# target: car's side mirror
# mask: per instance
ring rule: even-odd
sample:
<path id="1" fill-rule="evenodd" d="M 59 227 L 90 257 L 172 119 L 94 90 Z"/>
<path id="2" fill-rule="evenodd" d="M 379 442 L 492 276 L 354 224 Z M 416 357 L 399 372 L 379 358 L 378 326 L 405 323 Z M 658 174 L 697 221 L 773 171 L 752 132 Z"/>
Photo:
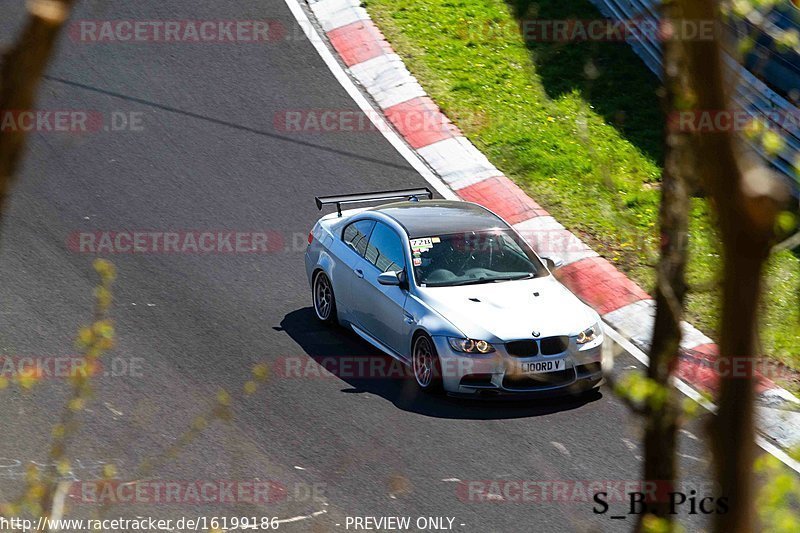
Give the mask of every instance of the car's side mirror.
<path id="1" fill-rule="evenodd" d="M 563 260 L 559 258 L 542 257 L 547 267 L 551 272 L 563 266 Z"/>
<path id="2" fill-rule="evenodd" d="M 393 271 L 389 272 L 385 272 L 379 275 L 377 279 L 379 284 L 386 286 L 397 286 L 402 289 L 407 290 L 409 288 L 407 276 L 405 271 Z"/>
<path id="3" fill-rule="evenodd" d="M 392 271 L 379 274 L 377 280 L 379 284 L 386 286 L 401 286 L 401 281 L 400 276 L 401 272 Z"/>
<path id="4" fill-rule="evenodd" d="M 404 290 L 408 292 L 409 288 L 408 276 L 405 270 L 398 272 L 398 278 L 400 282 L 400 283 L 399 287 Z"/>

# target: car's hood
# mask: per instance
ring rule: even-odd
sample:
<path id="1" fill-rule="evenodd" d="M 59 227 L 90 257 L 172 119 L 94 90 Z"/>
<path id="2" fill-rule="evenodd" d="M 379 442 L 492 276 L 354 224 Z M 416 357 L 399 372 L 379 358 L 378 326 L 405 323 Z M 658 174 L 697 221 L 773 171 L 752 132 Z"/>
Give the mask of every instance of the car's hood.
<path id="1" fill-rule="evenodd" d="M 537 279 L 451 287 L 428 287 L 420 289 L 420 298 L 433 309 L 440 313 L 468 337 L 495 342 L 502 342 L 533 337 L 535 331 L 542 337 L 561 335 L 575 335 L 596 323 L 599 316 L 552 277 Z"/>

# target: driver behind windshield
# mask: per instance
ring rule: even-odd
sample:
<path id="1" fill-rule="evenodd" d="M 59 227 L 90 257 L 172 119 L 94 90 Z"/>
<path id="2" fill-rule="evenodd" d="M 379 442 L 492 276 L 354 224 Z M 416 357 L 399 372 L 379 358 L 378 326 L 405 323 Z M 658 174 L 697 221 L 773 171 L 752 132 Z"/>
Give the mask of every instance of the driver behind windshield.
<path id="1" fill-rule="evenodd" d="M 497 282 L 537 277 L 547 275 L 547 271 L 529 248 L 510 230 L 501 230 L 455 234 L 419 239 L 411 239 L 411 244 L 415 276 L 418 284 L 426 286 L 450 286 Z"/>

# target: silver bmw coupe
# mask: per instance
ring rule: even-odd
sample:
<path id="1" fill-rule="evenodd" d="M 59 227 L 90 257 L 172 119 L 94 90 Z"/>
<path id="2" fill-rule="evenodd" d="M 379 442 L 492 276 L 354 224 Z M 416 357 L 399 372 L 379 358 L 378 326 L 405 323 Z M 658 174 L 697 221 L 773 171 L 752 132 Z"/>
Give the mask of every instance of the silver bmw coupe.
<path id="1" fill-rule="evenodd" d="M 558 262 L 553 258 L 540 258 L 508 223 L 482 206 L 465 201 L 434 200 L 428 188 L 315 198 L 319 209 L 335 203 L 337 212 L 322 217 L 310 231 L 305 261 L 315 312 L 319 320 L 347 326 L 369 343 L 408 366 L 418 387 L 427 391 L 440 390 L 459 395 L 481 396 L 574 394 L 598 387 L 602 379 L 601 348 L 604 338 L 600 316 L 564 287 L 552 274 Z M 392 200 L 377 207 L 342 211 L 342 204 Z"/>

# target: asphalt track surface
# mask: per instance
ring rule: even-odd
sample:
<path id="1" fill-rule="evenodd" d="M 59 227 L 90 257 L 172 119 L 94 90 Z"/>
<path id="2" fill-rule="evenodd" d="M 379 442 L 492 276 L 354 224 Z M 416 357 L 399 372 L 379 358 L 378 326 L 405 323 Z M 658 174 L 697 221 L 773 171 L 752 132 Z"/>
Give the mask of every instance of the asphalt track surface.
<path id="1" fill-rule="evenodd" d="M 71 252 L 65 243 L 72 232 L 106 230 L 268 230 L 284 236 L 284 249 L 268 254 L 122 254 L 109 257 L 118 268 L 113 315 L 118 329 L 118 345 L 110 357 L 139 364 L 137 375 L 103 376 L 71 448 L 73 479 L 96 479 L 100 464 L 113 463 L 124 480 L 136 479 L 137 465 L 172 445 L 195 416 L 207 410 L 219 388 L 238 392 L 254 364 L 292 357 L 313 363 L 321 358 L 376 354 L 375 350 L 347 331 L 320 326 L 314 319 L 303 264 L 303 240 L 318 216 L 313 195 L 427 185 L 378 132 L 288 134 L 274 129 L 273 116 L 287 109 L 358 109 L 302 35 L 283 0 L 140 2 L 81 2 L 72 19 L 274 19 L 296 37 L 268 44 L 83 44 L 64 37 L 41 90 L 39 108 L 142 113 L 142 131 L 100 131 L 87 135 L 39 133 L 30 136 L 29 153 L 3 223 L 0 254 L 0 355 L 49 357 L 73 354 L 74 331 L 90 317 L 93 255 Z M 611 520 L 608 516 L 627 507 L 620 503 L 603 517 L 592 514 L 592 503 L 515 503 L 462 501 L 456 480 L 636 480 L 640 474 L 642 422 L 604 387 L 598 395 L 580 400 L 513 403 L 481 403 L 415 395 L 408 383 L 397 379 L 283 378 L 275 374 L 253 398 L 235 401 L 232 421 L 217 422 L 152 476 L 163 480 L 273 480 L 289 488 L 289 498 L 267 505 L 118 505 L 109 516 L 277 516 L 287 518 L 324 513 L 280 526 L 284 530 L 344 531 L 347 516 L 453 516 L 455 531 L 613 531 L 629 529 L 633 520 Z M 50 431 L 67 394 L 65 382 L 52 378 L 29 394 L 14 388 L 0 391 L 0 498 L 9 499 L 21 488 L 22 464 L 46 459 Z M 682 474 L 700 484 L 708 464 L 699 421 L 680 438 Z M 21 1 L 1 0 L 0 45 L 8 44 L 22 23 Z M 623 355 L 615 368 L 630 369 L 640 363 Z M 93 507 L 77 503 L 70 513 L 84 517 Z M 303 491 L 314 484 L 318 498 L 306 498 Z"/>

